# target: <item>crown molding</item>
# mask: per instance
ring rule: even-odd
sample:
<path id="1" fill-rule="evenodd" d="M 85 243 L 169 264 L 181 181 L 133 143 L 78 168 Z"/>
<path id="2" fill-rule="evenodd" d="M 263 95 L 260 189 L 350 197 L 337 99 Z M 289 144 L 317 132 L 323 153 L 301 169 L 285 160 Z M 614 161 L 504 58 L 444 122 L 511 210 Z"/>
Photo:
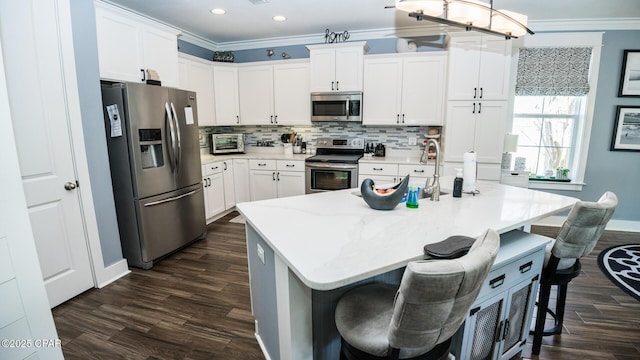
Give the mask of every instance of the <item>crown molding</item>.
<path id="1" fill-rule="evenodd" d="M 180 34 L 178 34 L 178 39 L 201 47 L 209 50 L 216 51 L 221 50 L 220 46 L 216 43 L 197 35 L 181 30 Z"/>
<path id="2" fill-rule="evenodd" d="M 617 18 L 613 19 L 577 19 L 555 20 L 545 20 L 531 21 L 528 26 L 534 31 L 539 32 L 562 31 L 582 31 L 605 30 L 640 30 L 640 18 Z"/>

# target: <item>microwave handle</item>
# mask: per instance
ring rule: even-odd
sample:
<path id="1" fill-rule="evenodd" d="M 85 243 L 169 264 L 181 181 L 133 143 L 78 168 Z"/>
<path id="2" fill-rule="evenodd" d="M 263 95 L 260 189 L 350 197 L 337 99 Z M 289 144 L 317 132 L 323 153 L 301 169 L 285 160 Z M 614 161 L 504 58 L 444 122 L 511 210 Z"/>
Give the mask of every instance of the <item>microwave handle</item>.
<path id="1" fill-rule="evenodd" d="M 345 107 L 346 107 L 345 111 L 346 115 L 346 119 L 349 120 L 350 114 L 350 97 L 347 97 L 346 100 Z"/>

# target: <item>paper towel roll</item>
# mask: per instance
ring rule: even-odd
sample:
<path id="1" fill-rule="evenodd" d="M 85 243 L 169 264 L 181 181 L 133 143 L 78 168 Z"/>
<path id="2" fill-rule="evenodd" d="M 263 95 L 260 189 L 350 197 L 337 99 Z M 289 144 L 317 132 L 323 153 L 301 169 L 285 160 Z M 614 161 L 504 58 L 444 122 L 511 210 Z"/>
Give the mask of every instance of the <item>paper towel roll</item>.
<path id="1" fill-rule="evenodd" d="M 476 189 L 477 167 L 477 157 L 476 153 L 472 152 L 466 152 L 463 156 L 463 192 L 474 192 Z"/>

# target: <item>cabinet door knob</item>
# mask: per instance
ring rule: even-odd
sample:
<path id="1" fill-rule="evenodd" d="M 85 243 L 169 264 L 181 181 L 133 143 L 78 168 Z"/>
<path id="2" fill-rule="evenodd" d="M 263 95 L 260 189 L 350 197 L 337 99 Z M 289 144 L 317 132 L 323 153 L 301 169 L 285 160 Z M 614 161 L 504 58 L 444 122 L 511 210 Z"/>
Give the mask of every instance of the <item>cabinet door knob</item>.
<path id="1" fill-rule="evenodd" d="M 239 115 L 236 116 L 237 120 L 237 124 L 239 124 Z"/>

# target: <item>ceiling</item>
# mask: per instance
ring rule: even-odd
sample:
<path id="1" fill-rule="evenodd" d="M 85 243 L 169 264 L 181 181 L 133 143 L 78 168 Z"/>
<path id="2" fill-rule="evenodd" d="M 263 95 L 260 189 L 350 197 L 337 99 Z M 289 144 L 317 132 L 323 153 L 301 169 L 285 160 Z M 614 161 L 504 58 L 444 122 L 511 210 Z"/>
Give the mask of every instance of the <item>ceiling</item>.
<path id="1" fill-rule="evenodd" d="M 442 27 L 408 18 L 407 13 L 384 7 L 395 4 L 393 0 L 120 0 L 103 0 L 155 19 L 185 31 L 187 35 L 217 47 L 226 47 L 268 39 L 293 39 L 324 34 L 325 29 L 338 33 L 346 30 L 351 34 L 386 31 L 389 37 L 408 34 L 421 28 L 441 29 Z M 640 22 L 640 0 L 494 0 L 494 8 L 511 10 L 528 15 L 530 28 L 534 31 L 553 30 L 554 25 L 561 29 L 569 24 L 580 24 L 566 29 L 577 30 L 581 26 L 585 29 L 589 29 L 589 24 L 618 22 L 631 23 L 635 30 Z M 214 15 L 209 12 L 214 8 L 222 8 L 228 12 L 224 15 Z M 284 15 L 288 19 L 282 23 L 271 20 L 274 15 Z M 613 29 L 605 27 L 593 30 Z M 256 5 L 256 1 L 267 1 Z M 324 38 L 320 37 L 318 42 L 323 42 Z"/>

